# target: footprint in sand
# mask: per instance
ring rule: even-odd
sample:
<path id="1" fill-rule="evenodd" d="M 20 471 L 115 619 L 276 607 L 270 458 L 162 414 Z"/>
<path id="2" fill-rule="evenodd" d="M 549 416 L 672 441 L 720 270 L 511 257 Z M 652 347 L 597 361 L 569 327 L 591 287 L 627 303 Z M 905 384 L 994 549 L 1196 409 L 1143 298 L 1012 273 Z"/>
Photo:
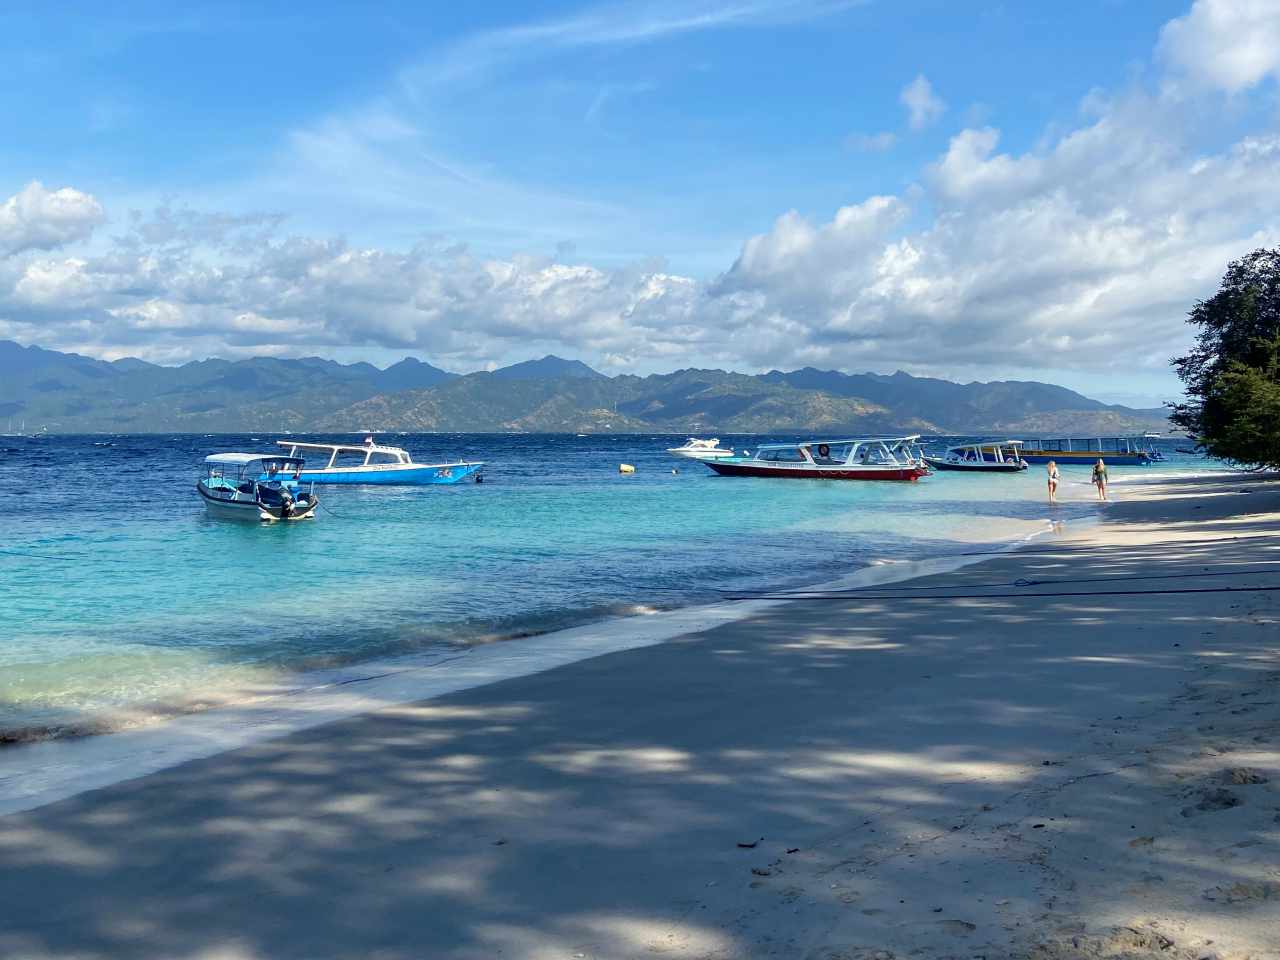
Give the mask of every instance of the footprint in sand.
<path id="1" fill-rule="evenodd" d="M 1233 808 L 1240 805 L 1242 801 L 1238 796 L 1229 790 L 1221 788 L 1203 790 L 1200 795 L 1200 800 L 1195 805 L 1182 808 L 1181 815 L 1185 817 L 1191 817 L 1198 814 L 1219 811 Z"/>
<path id="2" fill-rule="evenodd" d="M 1268 882 L 1238 882 L 1228 886 L 1224 885 L 1211 888 L 1203 893 L 1206 900 L 1232 904 L 1280 900 L 1280 883 Z"/>

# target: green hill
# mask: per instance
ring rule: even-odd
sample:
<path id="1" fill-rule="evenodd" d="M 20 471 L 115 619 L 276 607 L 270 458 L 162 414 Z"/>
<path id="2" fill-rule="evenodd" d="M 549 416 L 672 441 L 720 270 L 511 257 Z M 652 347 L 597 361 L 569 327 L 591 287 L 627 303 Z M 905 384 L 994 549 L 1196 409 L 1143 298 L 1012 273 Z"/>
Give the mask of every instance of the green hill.
<path id="1" fill-rule="evenodd" d="M 1164 412 L 1104 404 L 1054 384 L 1014 381 L 962 384 L 899 373 L 888 376 L 807 369 L 754 376 L 717 370 L 690 369 L 649 376 L 606 376 L 579 362 L 549 356 L 494 371 L 457 375 L 410 357 L 382 371 L 367 363 L 342 364 L 320 358 L 223 360 L 211 359 L 168 368 L 133 359 L 109 362 L 0 341 L 0 418 L 56 432 L 415 431 L 749 433 L 867 433 L 884 432 L 1033 434 L 1038 432 L 1107 434 L 1167 429 Z"/>

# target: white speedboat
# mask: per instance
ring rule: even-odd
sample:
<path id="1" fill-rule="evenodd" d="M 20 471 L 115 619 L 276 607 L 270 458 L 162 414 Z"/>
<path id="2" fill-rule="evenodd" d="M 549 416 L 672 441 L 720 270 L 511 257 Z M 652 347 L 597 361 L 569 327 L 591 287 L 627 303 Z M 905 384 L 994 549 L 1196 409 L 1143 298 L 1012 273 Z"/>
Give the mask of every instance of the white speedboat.
<path id="1" fill-rule="evenodd" d="M 667 453 L 680 457 L 704 461 L 726 458 L 735 456 L 734 450 L 719 447 L 719 438 L 703 439 L 689 438 L 683 446 L 667 449 Z"/>
<path id="2" fill-rule="evenodd" d="M 248 453 L 223 453 L 209 456 L 205 458 L 205 474 L 197 483 L 197 491 L 212 516 L 267 522 L 301 520 L 314 517 L 318 501 L 313 491 L 301 491 L 298 479 L 304 460 L 272 454 Z"/>

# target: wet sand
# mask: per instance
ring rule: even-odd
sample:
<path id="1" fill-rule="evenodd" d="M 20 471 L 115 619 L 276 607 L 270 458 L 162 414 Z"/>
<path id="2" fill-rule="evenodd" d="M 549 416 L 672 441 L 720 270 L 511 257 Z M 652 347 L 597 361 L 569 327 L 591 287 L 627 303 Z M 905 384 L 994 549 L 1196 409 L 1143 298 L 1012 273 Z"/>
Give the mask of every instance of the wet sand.
<path id="1" fill-rule="evenodd" d="M 0 818 L 0 957 L 742 958 L 1041 957 L 1280 957 L 1280 643 L 1275 592 L 1244 588 L 1280 586 L 1280 484 L 1233 476 L 1116 487 L 1106 522 L 1086 533 L 873 594 L 901 599 L 817 599 L 762 606 L 744 620 L 422 702 L 395 704 Z"/>

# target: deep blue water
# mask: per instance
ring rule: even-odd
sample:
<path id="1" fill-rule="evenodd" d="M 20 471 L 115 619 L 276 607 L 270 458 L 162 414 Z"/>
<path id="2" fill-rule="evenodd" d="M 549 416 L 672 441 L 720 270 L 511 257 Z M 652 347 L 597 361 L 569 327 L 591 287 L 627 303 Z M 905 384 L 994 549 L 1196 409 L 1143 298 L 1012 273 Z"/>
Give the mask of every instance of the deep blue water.
<path id="1" fill-rule="evenodd" d="M 684 436 L 385 435 L 383 441 L 408 448 L 416 460 L 486 459 L 485 483 L 426 488 L 318 487 L 322 507 L 315 521 L 267 526 L 209 518 L 193 489 L 204 457 L 213 452 L 272 449 L 273 435 L 0 437 L 0 731 L 126 721 L 129 710 L 144 715 L 205 698 L 213 700 L 303 671 L 549 630 L 611 615 L 713 599 L 726 590 L 814 582 L 845 574 L 876 559 L 912 559 L 968 550 L 972 541 L 1020 538 L 1045 526 L 1043 468 L 991 478 L 942 473 L 914 484 L 717 478 L 701 465 L 664 454 Z M 1061 520 L 1093 513 L 1086 469 L 1067 469 Z M 725 437 L 725 445 L 754 448 L 757 437 Z M 619 475 L 621 461 L 637 466 L 634 476 Z M 1170 468 L 1204 463 L 1175 456 Z M 1113 478 L 1150 468 L 1112 468 Z"/>

